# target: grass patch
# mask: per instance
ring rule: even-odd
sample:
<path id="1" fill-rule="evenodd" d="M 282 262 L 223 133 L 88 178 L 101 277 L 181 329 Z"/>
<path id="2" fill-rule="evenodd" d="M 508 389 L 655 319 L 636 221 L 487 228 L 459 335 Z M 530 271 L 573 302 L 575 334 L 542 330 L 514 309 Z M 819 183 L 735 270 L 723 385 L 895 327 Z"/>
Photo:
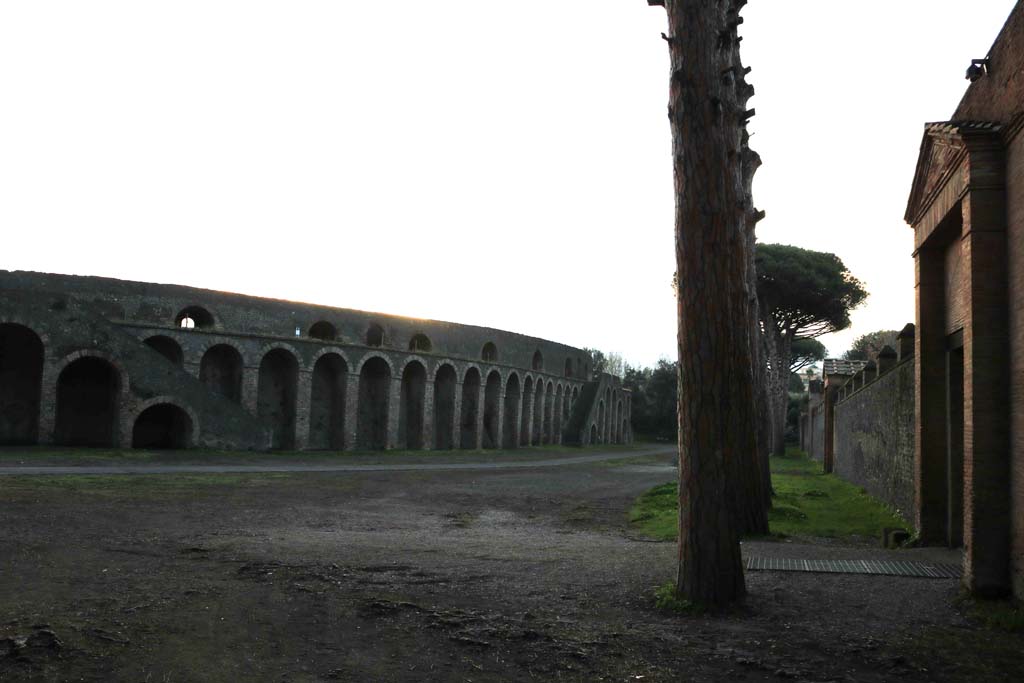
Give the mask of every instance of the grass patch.
<path id="1" fill-rule="evenodd" d="M 968 618 L 981 624 L 990 629 L 1010 633 L 1024 633 L 1024 607 L 1021 603 L 1011 600 L 990 600 L 973 598 L 965 594 L 957 601 L 964 610 Z"/>
<path id="2" fill-rule="evenodd" d="M 299 460 L 307 462 L 320 462 L 360 457 L 381 458 L 408 456 L 431 458 L 441 457 L 456 458 L 505 458 L 515 456 L 554 454 L 579 455 L 597 451 L 618 451 L 627 452 L 651 448 L 650 444 L 628 444 L 592 446 L 583 447 L 560 445 L 551 445 L 510 449 L 468 450 L 308 451 L 233 451 L 206 449 L 172 450 L 151 450 L 84 448 L 12 447 L 0 448 L 0 463 L 28 465 L 62 463 L 76 464 L 147 463 L 218 463 L 284 460 Z"/>
<path id="3" fill-rule="evenodd" d="M 655 591 L 655 604 L 658 609 L 671 611 L 683 614 L 696 615 L 701 615 L 706 611 L 704 607 L 692 602 L 679 597 L 674 583 L 670 582 L 658 587 Z"/>
<path id="4" fill-rule="evenodd" d="M 794 448 L 783 457 L 771 458 L 772 481 L 776 494 L 769 516 L 769 526 L 773 535 L 839 538 L 860 537 L 880 538 L 883 527 L 906 527 L 905 522 L 890 512 L 885 506 L 858 487 L 843 481 L 834 475 L 823 473 L 819 465 Z M 678 492 L 676 483 L 668 483 L 651 489 L 638 498 L 630 513 L 630 520 L 642 535 L 661 540 L 674 540 L 677 536 Z"/>
<path id="5" fill-rule="evenodd" d="M 184 495 L 193 496 L 199 493 L 219 494 L 220 487 L 229 487 L 232 491 L 255 488 L 277 483 L 295 477 L 290 473 L 257 473 L 251 474 L 212 473 L 206 474 L 114 475 L 52 475 L 11 477 L 4 479 L 0 494 L 0 500 L 18 499 L 23 494 L 64 496 L 69 494 L 116 499 L 138 499 Z"/>

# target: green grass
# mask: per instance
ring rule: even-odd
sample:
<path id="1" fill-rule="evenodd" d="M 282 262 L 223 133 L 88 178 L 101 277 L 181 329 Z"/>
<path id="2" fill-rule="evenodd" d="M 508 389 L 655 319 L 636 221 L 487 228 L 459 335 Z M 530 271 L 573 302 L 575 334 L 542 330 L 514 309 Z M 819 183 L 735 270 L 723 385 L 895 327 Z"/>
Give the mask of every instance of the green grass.
<path id="1" fill-rule="evenodd" d="M 650 444 L 635 443 L 626 445 L 611 445 L 580 447 L 576 446 L 551 445 L 513 449 L 461 450 L 315 451 L 230 451 L 206 449 L 174 450 L 94 449 L 85 448 L 9 447 L 0 448 L 0 464 L 51 464 L 56 462 L 80 464 L 105 464 L 121 462 L 140 463 L 203 462 L 222 462 L 284 460 L 299 460 L 315 462 L 357 457 L 397 457 L 401 456 L 466 458 L 497 457 L 550 454 L 583 454 L 594 451 L 619 451 L 626 452 L 650 448 Z"/>
<path id="2" fill-rule="evenodd" d="M 902 527 L 906 524 L 863 490 L 832 475 L 823 474 L 820 465 L 794 449 L 784 457 L 771 458 L 772 479 L 775 495 L 769 517 L 769 524 L 772 535 L 841 538 L 861 537 L 880 538 L 883 527 Z M 630 520 L 641 534 L 655 539 L 672 540 L 677 537 L 678 494 L 676 482 L 654 487 L 639 497 L 630 514 Z"/>
<path id="3" fill-rule="evenodd" d="M 1013 600 L 1003 599 L 978 599 L 965 594 L 955 601 L 962 607 L 969 618 L 991 629 L 1011 633 L 1024 633 L 1024 604 Z"/>

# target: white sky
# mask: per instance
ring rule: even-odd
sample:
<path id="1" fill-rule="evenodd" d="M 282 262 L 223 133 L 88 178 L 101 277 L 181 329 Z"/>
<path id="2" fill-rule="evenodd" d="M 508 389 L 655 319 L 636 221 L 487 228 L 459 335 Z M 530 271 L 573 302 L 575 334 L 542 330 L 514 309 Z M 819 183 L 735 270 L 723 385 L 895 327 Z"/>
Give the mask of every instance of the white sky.
<path id="1" fill-rule="evenodd" d="M 489 326 L 622 353 L 628 362 L 645 365 L 675 354 L 672 197 L 664 11 L 641 0 L 520 0 L 510 4 L 477 0 L 301 1 L 5 1 L 0 4 L 0 227 L 4 234 L 0 268 L 98 275 L 188 285 Z M 834 355 L 846 349 L 855 335 L 913 321 L 912 231 L 902 221 L 924 122 L 949 119 L 965 88 L 968 61 L 985 56 L 1015 0 L 754 0 L 745 11 L 743 52 L 757 93 L 752 142 L 765 161 L 755 183 L 755 200 L 769 215 L 760 226 L 760 240 L 836 252 L 872 292 L 849 331 L 823 339 Z"/>

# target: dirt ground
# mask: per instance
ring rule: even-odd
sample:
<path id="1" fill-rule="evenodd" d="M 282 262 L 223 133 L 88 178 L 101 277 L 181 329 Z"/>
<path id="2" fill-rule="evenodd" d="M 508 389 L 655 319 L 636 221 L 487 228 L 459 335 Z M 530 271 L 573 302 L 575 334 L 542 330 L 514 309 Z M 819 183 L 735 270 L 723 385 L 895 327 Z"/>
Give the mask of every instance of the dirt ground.
<path id="1" fill-rule="evenodd" d="M 674 477 L 670 456 L 624 457 L 620 460 L 544 468 L 386 472 L 0 477 L 0 681 L 763 681 L 1019 681 L 1024 673 L 1024 637 L 989 631 L 966 620 L 954 603 L 959 587 L 951 580 L 764 572 L 749 572 L 747 604 L 723 615 L 680 615 L 656 610 L 652 591 L 673 578 L 675 546 L 634 537 L 626 518 L 635 496 Z M 831 543 L 747 542 L 745 554 L 791 557 L 881 557 L 890 551 Z M 933 551 L 897 551 L 900 559 L 936 556 Z"/>

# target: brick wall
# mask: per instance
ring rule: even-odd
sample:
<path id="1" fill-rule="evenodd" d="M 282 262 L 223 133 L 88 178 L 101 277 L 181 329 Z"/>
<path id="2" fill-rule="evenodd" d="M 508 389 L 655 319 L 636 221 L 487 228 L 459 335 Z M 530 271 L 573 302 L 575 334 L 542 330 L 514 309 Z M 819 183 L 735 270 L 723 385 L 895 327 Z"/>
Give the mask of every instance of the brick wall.
<path id="1" fill-rule="evenodd" d="M 914 366 L 912 357 L 904 360 L 891 370 L 837 403 L 835 410 L 835 472 L 845 480 L 863 487 L 872 495 L 895 508 L 905 520 L 912 522 L 914 498 Z"/>
<path id="2" fill-rule="evenodd" d="M 1009 298 L 1009 331 L 1011 353 L 1009 358 L 1011 417 L 1010 467 L 1010 496 L 1013 513 L 1011 532 L 1011 576 L 1014 594 L 1024 598 L 1024 408 L 1024 347 L 1024 257 L 1024 135 L 1018 134 L 1008 147 L 1007 170 L 1008 223 L 1007 227 Z"/>

